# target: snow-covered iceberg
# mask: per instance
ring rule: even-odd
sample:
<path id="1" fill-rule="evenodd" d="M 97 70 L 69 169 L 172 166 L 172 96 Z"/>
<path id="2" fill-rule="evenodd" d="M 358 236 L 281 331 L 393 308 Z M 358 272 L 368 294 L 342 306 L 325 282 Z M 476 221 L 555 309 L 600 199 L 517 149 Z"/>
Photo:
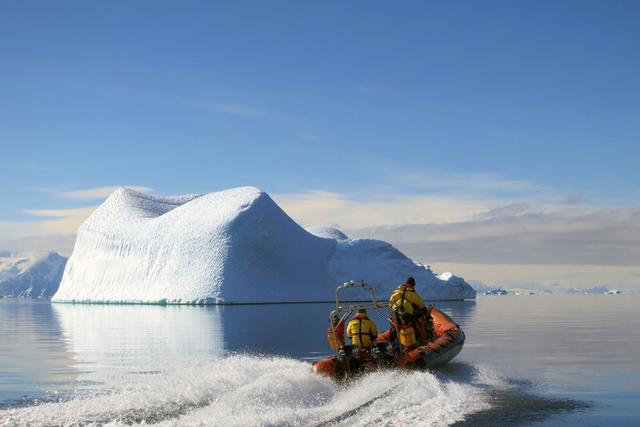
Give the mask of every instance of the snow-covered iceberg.
<path id="1" fill-rule="evenodd" d="M 442 281 L 447 283 L 448 286 L 457 289 L 462 294 L 467 295 L 467 298 L 475 298 L 476 293 L 472 286 L 465 281 L 464 278 L 457 276 L 450 272 L 444 272 L 437 276 L 438 279 Z M 469 288 L 472 288 L 470 293 Z"/>
<path id="2" fill-rule="evenodd" d="M 333 298 L 336 285 L 347 280 L 363 280 L 376 286 L 379 294 L 386 295 L 409 275 L 416 277 L 418 290 L 428 299 L 459 299 L 475 297 L 475 292 L 466 282 L 452 283 L 438 279 L 428 268 L 409 259 L 388 243 L 369 239 L 351 240 L 339 230 L 326 227 L 305 230 L 296 223 L 265 193 L 254 187 L 241 187 L 214 193 L 173 197 L 156 197 L 124 188 L 116 190 L 79 228 L 73 253 L 68 262 L 58 291 L 52 300 L 62 302 L 120 302 L 200 304 L 205 303 L 245 303 L 327 301 Z"/>
<path id="3" fill-rule="evenodd" d="M 0 256 L 0 297 L 16 297 L 49 298 L 56 292 L 61 280 L 67 258 L 61 256 L 55 252 L 49 253 L 28 253 L 5 256 Z"/>
<path id="4" fill-rule="evenodd" d="M 319 237 L 340 241 L 349 240 L 348 236 L 343 232 L 337 228 L 333 227 L 321 226 L 319 227 L 315 227 L 307 228 L 308 232 Z"/>

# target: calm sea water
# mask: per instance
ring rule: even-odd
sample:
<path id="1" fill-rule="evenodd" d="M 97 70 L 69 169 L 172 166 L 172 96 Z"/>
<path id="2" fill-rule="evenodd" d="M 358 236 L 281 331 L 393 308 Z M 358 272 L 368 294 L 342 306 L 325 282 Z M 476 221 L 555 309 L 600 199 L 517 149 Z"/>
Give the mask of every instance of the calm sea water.
<path id="1" fill-rule="evenodd" d="M 329 355 L 324 335 L 330 304 L 274 305 L 198 307 L 126 305 L 73 305 L 0 299 L 0 425 L 128 424 L 195 425 L 419 425 L 640 426 L 640 295 L 598 296 L 481 297 L 476 301 L 435 303 L 460 323 L 468 338 L 462 353 L 447 367 L 436 372 L 380 372 L 348 385 L 338 385 L 311 372 L 309 361 Z"/>

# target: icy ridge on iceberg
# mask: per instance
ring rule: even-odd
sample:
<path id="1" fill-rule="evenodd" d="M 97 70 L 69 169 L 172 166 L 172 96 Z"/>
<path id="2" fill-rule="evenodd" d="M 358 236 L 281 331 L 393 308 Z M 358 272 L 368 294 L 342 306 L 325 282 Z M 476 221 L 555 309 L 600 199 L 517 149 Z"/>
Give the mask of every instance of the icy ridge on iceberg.
<path id="1" fill-rule="evenodd" d="M 441 281 L 447 283 L 447 286 L 456 289 L 466 298 L 475 298 L 476 292 L 471 285 L 469 285 L 461 276 L 457 276 L 450 272 L 444 272 L 436 277 Z"/>
<path id="2" fill-rule="evenodd" d="M 476 295 L 466 282 L 460 287 L 438 279 L 429 269 L 412 261 L 386 242 L 365 239 L 351 240 L 336 228 L 322 227 L 306 231 L 291 219 L 266 193 L 255 187 L 241 187 L 207 194 L 172 197 L 155 197 L 124 188 L 113 193 L 79 228 L 73 253 L 67 264 L 60 287 L 52 300 L 63 302 L 127 302 L 150 303 L 249 303 L 327 301 L 333 298 L 336 284 L 351 279 L 367 281 L 378 288 L 378 292 L 387 293 L 409 275 L 415 276 L 420 290 L 427 298 L 438 299 L 472 298 Z"/>
<path id="3" fill-rule="evenodd" d="M 339 241 L 348 240 L 348 236 L 343 232 L 337 228 L 333 227 L 323 226 L 318 227 L 314 227 L 308 228 L 305 230 L 312 234 L 322 238 L 331 239 Z"/>

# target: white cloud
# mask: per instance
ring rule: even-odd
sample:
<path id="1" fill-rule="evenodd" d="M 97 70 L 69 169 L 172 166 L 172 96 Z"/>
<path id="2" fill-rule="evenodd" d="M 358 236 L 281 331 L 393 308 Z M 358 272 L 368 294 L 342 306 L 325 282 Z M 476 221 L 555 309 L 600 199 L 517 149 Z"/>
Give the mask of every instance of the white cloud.
<path id="1" fill-rule="evenodd" d="M 69 199 L 80 200 L 94 200 L 108 197 L 112 193 L 120 186 L 106 186 L 104 187 L 99 187 L 73 191 L 63 192 L 56 193 L 56 196 Z M 125 186 L 128 188 L 142 192 L 149 192 L 153 190 L 143 186 Z"/>
<path id="2" fill-rule="evenodd" d="M 63 235 L 28 236 L 14 239 L 6 238 L 0 238 L 0 248 L 9 253 L 20 253 L 37 251 L 38 252 L 46 252 L 55 251 L 65 256 L 70 256 L 75 240 L 75 234 L 67 234 Z"/>
<path id="3" fill-rule="evenodd" d="M 277 194 L 273 195 L 274 200 L 295 220 L 306 227 L 320 225 L 336 225 L 343 228 L 358 228 L 378 226 L 390 226 L 420 223 L 445 223 L 469 220 L 497 206 L 497 201 L 463 197 L 459 198 L 440 196 L 414 196 L 398 195 L 387 198 L 364 200 L 353 200 L 342 194 L 316 190 L 293 194 Z"/>
<path id="4" fill-rule="evenodd" d="M 36 238 L 46 238 L 52 236 L 74 236 L 78 228 L 98 206 L 61 209 L 28 209 L 22 210 L 26 215 L 43 219 L 22 221 L 0 221 L 0 247 L 5 247 L 10 240 L 14 245 L 19 239 Z M 81 190 L 55 193 L 54 196 L 76 200 L 92 200 L 106 198 L 119 186 L 106 186 Z M 137 191 L 151 191 L 151 189 L 141 186 L 127 186 Z M 2 246 L 2 242 L 6 242 L 4 246 Z"/>
<path id="5" fill-rule="evenodd" d="M 64 209 L 29 209 L 22 211 L 25 213 L 32 216 L 41 217 L 46 217 L 66 219 L 73 218 L 82 217 L 87 218 L 98 206 L 93 206 L 91 207 L 76 208 Z"/>
<path id="6" fill-rule="evenodd" d="M 27 235 L 32 231 L 34 227 L 31 222 L 27 221 L 0 221 L 0 237 L 7 239 Z"/>
<path id="7" fill-rule="evenodd" d="M 74 235 L 80 226 L 98 206 L 89 206 L 89 207 L 66 209 L 30 209 L 23 211 L 29 215 L 47 219 L 24 221 L 0 221 L 0 242 L 10 240 L 14 241 L 29 237 L 40 237 Z"/>
<path id="8" fill-rule="evenodd" d="M 389 241 L 411 256 L 419 260 L 433 262 L 457 262 L 499 264 L 561 264 L 584 265 L 637 265 L 640 258 L 640 244 L 636 236 L 640 236 L 640 206 L 614 209 L 562 210 L 558 207 L 556 211 L 549 211 L 549 207 L 545 206 L 546 211 L 533 208 L 524 211 L 517 209 L 508 214 L 509 209 L 503 210 L 499 216 L 487 215 L 476 219 L 446 224 L 417 224 L 394 227 L 376 227 L 347 231 L 350 235 L 362 237 L 373 237 Z"/>
<path id="9" fill-rule="evenodd" d="M 34 251 L 58 251 L 65 255 L 71 251 L 77 230 L 82 223 L 98 206 L 64 209 L 28 210 L 24 211 L 29 215 L 44 219 L 24 221 L 0 221 L 0 249 L 13 252 Z"/>

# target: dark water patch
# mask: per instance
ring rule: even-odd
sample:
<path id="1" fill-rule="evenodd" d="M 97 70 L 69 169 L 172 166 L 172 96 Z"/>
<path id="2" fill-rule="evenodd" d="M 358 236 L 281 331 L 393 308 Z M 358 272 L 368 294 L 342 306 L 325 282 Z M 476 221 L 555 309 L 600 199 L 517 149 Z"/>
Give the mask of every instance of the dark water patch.
<path id="1" fill-rule="evenodd" d="M 449 381 L 466 384 L 472 384 L 476 387 L 482 389 L 490 389 L 495 386 L 488 384 L 483 381 L 483 377 L 487 368 L 483 368 L 464 362 L 454 361 L 431 371 L 440 381 Z M 500 375 L 496 369 L 494 376 L 499 379 L 501 385 L 507 386 L 511 389 L 516 389 L 523 393 L 528 392 L 536 388 L 536 384 L 529 380 L 520 378 L 506 378 Z"/>
<path id="2" fill-rule="evenodd" d="M 7 399 L 0 402 L 0 411 L 4 410 L 13 409 L 18 409 L 40 405 L 50 403 L 61 403 L 69 400 L 72 398 L 69 396 L 53 395 L 47 395 L 39 397 L 28 396 L 27 395 L 14 399 Z"/>
<path id="3" fill-rule="evenodd" d="M 451 424 L 456 427 L 465 427 L 470 426 L 477 427 L 512 426 L 530 425 L 533 423 L 543 421 L 554 416 L 575 412 L 583 412 L 593 407 L 593 403 L 571 399 L 554 399 L 527 393 L 521 390 L 492 390 L 488 392 L 489 400 L 492 406 L 490 409 L 467 415 L 464 420 Z"/>

